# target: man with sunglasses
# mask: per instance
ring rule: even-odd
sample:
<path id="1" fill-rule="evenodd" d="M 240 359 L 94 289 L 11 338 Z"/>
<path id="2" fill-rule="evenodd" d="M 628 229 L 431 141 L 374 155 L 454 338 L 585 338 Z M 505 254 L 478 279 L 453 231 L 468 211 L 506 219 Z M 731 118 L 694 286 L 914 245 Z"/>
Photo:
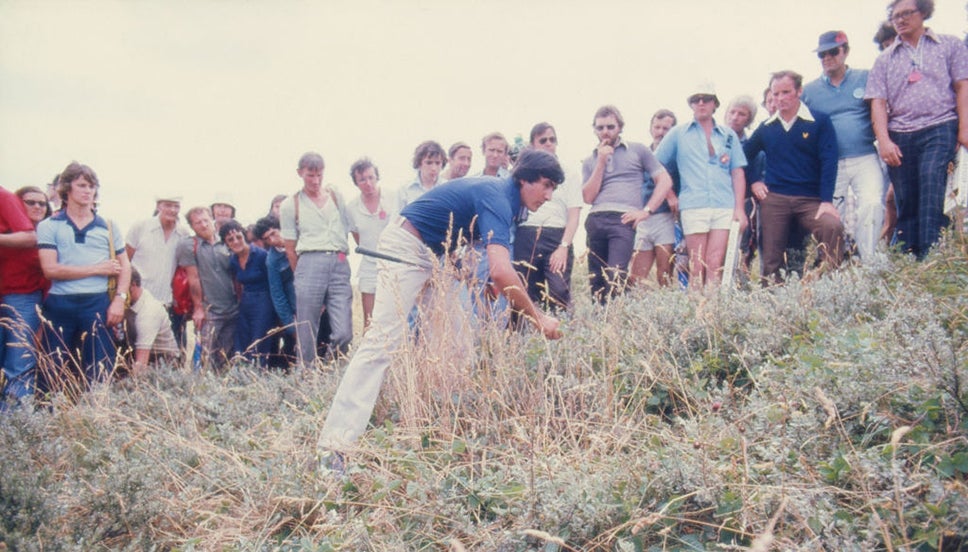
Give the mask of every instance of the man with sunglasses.
<path id="1" fill-rule="evenodd" d="M 865 96 L 871 103 L 873 129 L 878 143 L 878 153 L 888 166 L 897 206 L 897 241 L 922 260 L 940 237 L 940 230 L 949 222 L 943 211 L 948 165 L 954 157 L 959 144 L 968 148 L 968 51 L 957 37 L 938 34 L 923 25 L 933 15 L 934 0 L 894 0 L 889 7 L 891 20 L 898 34 L 894 41 L 876 60 L 868 79 Z"/>
<path id="2" fill-rule="evenodd" d="M 585 202 L 592 205 L 585 224 L 589 252 L 588 267 L 593 298 L 603 304 L 625 289 L 634 243 L 636 225 L 658 210 L 672 186 L 672 179 L 645 144 L 623 141 L 621 135 L 625 121 L 616 107 L 607 104 L 598 109 L 593 118 L 593 129 L 599 142 L 592 155 L 583 162 L 583 178 L 582 195 Z M 656 186 L 652 196 L 643 209 L 642 187 L 646 176 L 654 178 Z"/>
<path id="3" fill-rule="evenodd" d="M 720 103 L 711 84 L 706 83 L 696 87 L 694 94 L 688 95 L 687 102 L 694 114 L 694 120 L 670 130 L 656 150 L 656 158 L 665 166 L 676 165 L 681 183 L 678 205 L 689 256 L 689 286 L 696 291 L 708 283 L 713 287 L 718 287 L 722 274 L 731 224 L 735 219 L 743 229 L 748 223 L 744 207 L 746 182 L 743 169 L 747 164 L 739 138 L 730 127 L 716 123 L 713 116 Z"/>
<path id="4" fill-rule="evenodd" d="M 843 31 L 829 31 L 820 35 L 816 51 L 824 72 L 820 77 L 804 86 L 802 100 L 809 108 L 829 115 L 836 131 L 839 160 L 834 195 L 834 203 L 838 210 L 848 235 L 852 236 L 861 259 L 867 264 L 873 260 L 884 215 L 885 176 L 874 145 L 874 135 L 870 120 L 870 107 L 864 96 L 869 70 L 850 68 L 846 63 L 849 47 L 847 36 Z M 853 213 L 848 219 L 849 194 L 855 197 Z"/>
<path id="5" fill-rule="evenodd" d="M 48 287 L 41 270 L 37 247 L 37 236 L 34 225 L 28 216 L 23 201 L 13 193 L 0 186 L 0 362 L 5 376 L 0 401 L 0 411 L 6 408 L 8 400 L 16 402 L 34 393 L 36 360 L 33 336 L 41 324 L 36 308 L 41 304 L 43 291 Z"/>
<path id="6" fill-rule="evenodd" d="M 568 309 L 571 305 L 570 283 L 574 259 L 573 240 L 578 227 L 582 202 L 576 179 L 566 172 L 565 182 L 555 190 L 550 201 L 546 202 L 536 211 L 530 213 L 526 219 L 518 224 L 515 237 L 514 252 L 515 268 L 528 283 L 528 295 L 534 303 L 542 303 L 553 309 Z M 556 155 L 558 142 L 555 128 L 547 122 L 539 122 L 530 131 L 530 147 Z"/>

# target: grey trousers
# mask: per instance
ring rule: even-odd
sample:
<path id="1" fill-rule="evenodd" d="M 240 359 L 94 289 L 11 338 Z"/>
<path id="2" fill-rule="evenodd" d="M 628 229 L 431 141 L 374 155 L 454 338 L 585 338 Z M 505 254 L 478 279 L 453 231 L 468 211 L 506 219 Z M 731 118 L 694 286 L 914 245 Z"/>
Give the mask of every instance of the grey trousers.
<path id="1" fill-rule="evenodd" d="M 343 354 L 352 340 L 352 302 L 353 294 L 350 281 L 351 271 L 345 255 L 328 252 L 307 252 L 300 255 L 296 268 L 294 279 L 296 298 L 296 321 L 299 361 L 305 366 L 310 366 L 316 358 L 316 339 L 319 329 L 320 317 L 324 306 L 329 314 L 331 327 L 330 355 Z"/>

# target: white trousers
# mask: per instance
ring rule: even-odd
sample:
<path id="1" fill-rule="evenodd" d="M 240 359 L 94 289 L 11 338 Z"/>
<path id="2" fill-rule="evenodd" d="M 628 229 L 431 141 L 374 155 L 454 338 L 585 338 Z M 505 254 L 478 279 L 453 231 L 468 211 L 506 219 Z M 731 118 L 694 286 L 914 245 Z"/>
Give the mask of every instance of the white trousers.
<path id="1" fill-rule="evenodd" d="M 887 179 L 877 154 L 871 154 L 839 160 L 834 195 L 834 203 L 840 214 L 846 233 L 853 237 L 862 261 L 868 263 L 872 261 L 876 248 L 884 218 L 884 198 L 887 187 Z"/>
<path id="2" fill-rule="evenodd" d="M 379 260 L 375 303 L 370 326 L 349 363 L 337 390 L 320 435 L 318 446 L 320 450 L 341 450 L 358 439 L 365 430 L 379 394 L 387 368 L 391 365 L 392 354 L 405 346 L 409 335 L 408 316 L 424 292 L 426 285 L 433 275 L 436 259 L 432 251 L 420 240 L 400 226 L 401 218 L 390 223 L 380 236 L 379 251 L 414 264 Z"/>

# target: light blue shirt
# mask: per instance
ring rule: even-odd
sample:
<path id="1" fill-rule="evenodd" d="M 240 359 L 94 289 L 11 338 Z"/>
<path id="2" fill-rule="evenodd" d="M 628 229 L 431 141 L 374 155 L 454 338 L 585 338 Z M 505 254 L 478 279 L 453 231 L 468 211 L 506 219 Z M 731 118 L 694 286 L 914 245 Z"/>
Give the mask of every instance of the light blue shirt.
<path id="1" fill-rule="evenodd" d="M 733 209 L 735 205 L 732 171 L 746 166 L 747 162 L 740 140 L 733 130 L 725 126 L 714 124 L 710 137 L 714 153 L 710 154 L 705 134 L 699 123 L 694 120 L 688 124 L 673 127 L 661 142 L 655 154 L 660 163 L 664 165 L 674 163 L 677 167 L 680 179 L 679 208 L 683 210 L 705 208 Z"/>
<path id="2" fill-rule="evenodd" d="M 826 74 L 804 86 L 801 99 L 811 110 L 828 114 L 831 118 L 836 133 L 839 159 L 852 158 L 876 153 L 869 104 L 864 97 L 869 71 L 852 69 L 848 67 L 844 79 L 839 86 L 834 86 Z"/>
<path id="3" fill-rule="evenodd" d="M 124 235 L 116 224 L 97 215 L 85 228 L 78 229 L 64 211 L 60 211 L 51 217 L 40 222 L 37 229 L 38 248 L 55 250 L 57 254 L 57 263 L 69 266 L 91 266 L 110 259 L 112 246 L 110 243 L 108 225 L 113 225 L 113 248 L 116 255 L 125 254 Z M 95 275 L 71 280 L 53 280 L 50 294 L 58 295 L 106 293 L 108 288 L 108 276 Z"/>

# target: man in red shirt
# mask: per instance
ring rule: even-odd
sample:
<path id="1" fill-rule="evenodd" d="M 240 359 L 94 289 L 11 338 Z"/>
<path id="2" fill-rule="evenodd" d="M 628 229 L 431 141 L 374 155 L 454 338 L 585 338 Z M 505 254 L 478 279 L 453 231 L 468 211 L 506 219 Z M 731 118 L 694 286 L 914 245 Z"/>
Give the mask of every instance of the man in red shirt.
<path id="1" fill-rule="evenodd" d="M 12 193 L 0 186 L 0 358 L 5 376 L 5 382 L 0 399 L 0 410 L 8 406 L 8 401 L 18 401 L 34 392 L 36 377 L 36 358 L 35 335 L 40 323 L 37 307 L 41 302 L 46 283 L 41 270 L 36 246 L 37 240 L 34 224 L 28 217 L 23 202 Z"/>

